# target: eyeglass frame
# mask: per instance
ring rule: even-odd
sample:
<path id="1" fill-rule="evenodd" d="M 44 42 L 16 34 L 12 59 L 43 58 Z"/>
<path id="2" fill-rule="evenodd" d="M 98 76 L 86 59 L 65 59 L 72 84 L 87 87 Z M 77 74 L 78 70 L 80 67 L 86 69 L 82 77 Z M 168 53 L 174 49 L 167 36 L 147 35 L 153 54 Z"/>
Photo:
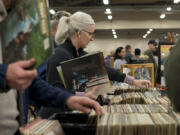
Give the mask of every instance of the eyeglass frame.
<path id="1" fill-rule="evenodd" d="M 95 36 L 94 32 L 89 32 L 83 29 L 84 30 L 80 30 L 85 32 L 89 34 L 87 35 L 94 37 Z"/>

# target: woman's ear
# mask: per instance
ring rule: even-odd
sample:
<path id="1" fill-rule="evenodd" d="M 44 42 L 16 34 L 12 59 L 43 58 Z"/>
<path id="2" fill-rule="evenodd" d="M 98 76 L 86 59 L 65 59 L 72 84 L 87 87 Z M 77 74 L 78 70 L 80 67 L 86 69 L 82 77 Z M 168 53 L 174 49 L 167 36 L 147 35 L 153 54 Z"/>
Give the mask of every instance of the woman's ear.
<path id="1" fill-rule="evenodd" d="M 77 32 L 77 37 L 80 38 L 81 36 L 81 31 L 79 29 Z"/>

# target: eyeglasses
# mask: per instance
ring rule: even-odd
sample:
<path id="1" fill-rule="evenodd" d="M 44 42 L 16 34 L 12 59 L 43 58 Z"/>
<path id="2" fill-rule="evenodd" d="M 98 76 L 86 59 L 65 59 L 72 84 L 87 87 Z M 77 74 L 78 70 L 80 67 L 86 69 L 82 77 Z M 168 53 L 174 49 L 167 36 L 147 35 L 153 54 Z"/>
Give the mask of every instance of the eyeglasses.
<path id="1" fill-rule="evenodd" d="M 94 37 L 94 35 L 95 37 L 94 32 L 89 32 L 85 30 L 81 30 L 87 33 L 89 34 L 87 35 Z"/>

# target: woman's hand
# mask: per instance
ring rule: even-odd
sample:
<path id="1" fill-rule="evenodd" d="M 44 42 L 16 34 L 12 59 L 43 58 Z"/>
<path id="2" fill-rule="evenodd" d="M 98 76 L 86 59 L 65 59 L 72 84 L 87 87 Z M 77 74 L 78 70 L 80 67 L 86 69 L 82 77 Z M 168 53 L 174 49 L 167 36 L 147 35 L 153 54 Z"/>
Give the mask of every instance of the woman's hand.
<path id="1" fill-rule="evenodd" d="M 136 78 L 133 82 L 133 85 L 135 85 L 141 88 L 150 88 L 151 86 L 151 82 L 148 80 L 136 80 Z"/>

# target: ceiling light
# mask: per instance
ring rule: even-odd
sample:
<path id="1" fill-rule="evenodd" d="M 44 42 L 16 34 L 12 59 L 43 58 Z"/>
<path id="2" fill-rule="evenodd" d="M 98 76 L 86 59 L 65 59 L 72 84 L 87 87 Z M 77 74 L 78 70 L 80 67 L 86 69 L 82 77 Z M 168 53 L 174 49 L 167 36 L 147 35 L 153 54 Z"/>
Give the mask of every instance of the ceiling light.
<path id="1" fill-rule="evenodd" d="M 111 20 L 112 20 L 112 15 L 108 15 L 108 19 Z"/>
<path id="2" fill-rule="evenodd" d="M 49 9 L 50 14 L 54 15 L 55 14 L 55 10 L 51 9 L 50 11 Z"/>
<path id="3" fill-rule="evenodd" d="M 110 8 L 107 8 L 105 12 L 105 14 L 111 14 L 112 13 Z"/>
<path id="4" fill-rule="evenodd" d="M 114 38 L 117 39 L 117 35 L 114 35 Z"/>
<path id="5" fill-rule="evenodd" d="M 152 31 L 147 31 L 147 34 L 150 34 L 151 32 Z"/>
<path id="6" fill-rule="evenodd" d="M 103 0 L 104 5 L 108 5 L 109 4 L 109 0 Z"/>
<path id="7" fill-rule="evenodd" d="M 116 35 L 116 32 L 115 31 L 111 32 L 114 34 L 112 35 Z"/>
<path id="8" fill-rule="evenodd" d="M 108 8 L 107 7 L 106 12 L 111 12 L 111 10 L 112 9 Z"/>
<path id="9" fill-rule="evenodd" d="M 149 31 L 153 31 L 153 29 L 149 29 Z"/>
<path id="10" fill-rule="evenodd" d="M 167 10 L 168 11 L 172 11 L 172 8 L 171 7 L 167 7 L 166 11 Z"/>
<path id="11" fill-rule="evenodd" d="M 161 14 L 160 17 L 160 19 L 164 19 L 166 16 L 166 14 Z"/>
<path id="12" fill-rule="evenodd" d="M 177 4 L 180 2 L 180 0 L 174 0 L 174 3 Z"/>
<path id="13" fill-rule="evenodd" d="M 115 32 L 115 29 L 112 29 L 112 32 Z"/>
<path id="14" fill-rule="evenodd" d="M 144 40 L 147 36 L 147 34 L 146 34 L 143 36 Z"/>

